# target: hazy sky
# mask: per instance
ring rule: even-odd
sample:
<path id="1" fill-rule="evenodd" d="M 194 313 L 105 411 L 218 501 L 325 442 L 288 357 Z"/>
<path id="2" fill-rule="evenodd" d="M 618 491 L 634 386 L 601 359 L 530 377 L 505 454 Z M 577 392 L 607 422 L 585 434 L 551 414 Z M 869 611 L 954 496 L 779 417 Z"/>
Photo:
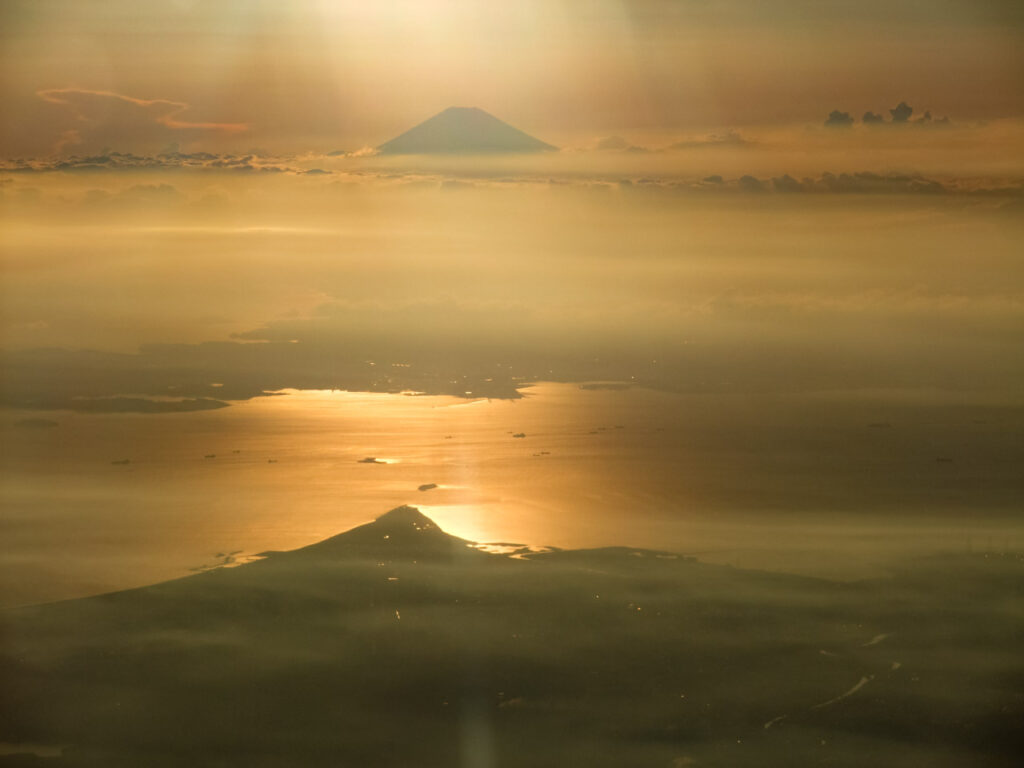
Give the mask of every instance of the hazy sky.
<path id="1" fill-rule="evenodd" d="M 2 345 L 8 349 L 55 347 L 132 353 L 145 344 L 272 341 L 319 355 L 323 344 L 357 359 L 352 342 L 400 357 L 410 344 L 460 368 L 445 345 L 471 341 L 505 356 L 529 347 L 526 376 L 554 374 L 545 360 L 578 345 L 621 362 L 602 375 L 631 375 L 638 341 L 664 348 L 682 367 L 666 379 L 694 387 L 692 341 L 700 337 L 703 371 L 734 361 L 730 378 L 786 382 L 767 346 L 804 347 L 808 384 L 962 385 L 966 360 L 981 362 L 971 381 L 1006 392 L 1020 373 L 1014 355 L 989 356 L 966 339 L 975 331 L 1002 351 L 1020 314 L 1017 212 L 1024 197 L 1024 9 L 1012 2 L 823 2 L 685 1 L 476 3 L 447 0 L 370 3 L 11 1 L 3 4 L 1 199 L 4 203 Z M 534 157 L 394 158 L 326 154 L 376 145 L 451 104 L 476 105 L 567 151 Z M 242 398 L 272 385 L 264 374 L 297 368 L 274 357 L 233 394 Z M 34 361 L 25 387 L 81 382 Z M 875 355 L 852 375 L 842 364 L 844 343 Z M 566 376 L 598 375 L 575 360 Z M 908 121 L 893 109 L 904 99 L 915 108 Z M 867 110 L 881 115 L 882 125 L 864 124 Z M 724 349 L 734 341 L 745 352 L 730 359 Z M 825 126 L 834 109 L 848 125 Z"/>
<path id="2" fill-rule="evenodd" d="M 293 2 L 168 0 L 141 4 L 133 0 L 6 0 L 0 10 L 0 142 L 7 156 L 113 149 L 152 152 L 174 142 L 185 148 L 287 151 L 350 149 L 376 145 L 449 105 L 477 105 L 548 141 L 566 146 L 611 133 L 672 135 L 752 126 L 820 124 L 831 110 L 887 113 L 900 101 L 964 123 L 1020 116 L 1024 111 L 1024 6 L 1013 0 L 803 0 L 706 2 L 702 0 L 526 0 L 514 3 L 426 0 L 378 3 L 299 0 Z"/>

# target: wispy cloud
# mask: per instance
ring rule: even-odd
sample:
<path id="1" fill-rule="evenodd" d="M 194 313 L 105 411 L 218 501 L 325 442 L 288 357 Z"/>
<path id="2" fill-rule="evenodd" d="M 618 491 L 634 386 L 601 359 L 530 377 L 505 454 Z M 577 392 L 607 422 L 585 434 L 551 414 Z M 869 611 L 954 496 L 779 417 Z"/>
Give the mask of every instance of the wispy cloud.
<path id="1" fill-rule="evenodd" d="M 59 153 L 73 146 L 88 144 L 90 140 L 106 143 L 113 139 L 129 136 L 157 139 L 183 132 L 234 134 L 247 131 L 250 127 L 247 123 L 193 121 L 182 116 L 192 108 L 189 103 L 166 99 L 142 99 L 110 91 L 75 88 L 57 88 L 37 91 L 37 96 L 45 102 L 65 108 L 76 124 L 62 132 L 53 150 Z"/>
<path id="2" fill-rule="evenodd" d="M 140 99 L 113 92 L 70 88 L 63 89 L 50 89 L 38 91 L 37 95 L 45 101 L 68 106 L 78 120 L 89 121 L 93 119 L 90 113 L 90 107 L 105 101 L 112 101 L 127 105 L 131 105 L 147 112 L 154 122 L 173 129 L 194 129 L 239 132 L 248 130 L 248 124 L 242 123 L 199 122 L 178 119 L 178 115 L 190 109 L 190 104 L 163 99 Z"/>

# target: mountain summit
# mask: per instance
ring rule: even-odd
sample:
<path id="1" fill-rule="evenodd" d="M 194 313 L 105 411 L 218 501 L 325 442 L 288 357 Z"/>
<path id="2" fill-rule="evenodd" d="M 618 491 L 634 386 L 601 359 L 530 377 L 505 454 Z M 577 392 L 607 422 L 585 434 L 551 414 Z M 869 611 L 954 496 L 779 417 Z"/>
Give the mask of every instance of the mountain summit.
<path id="1" fill-rule="evenodd" d="M 460 154 L 465 155 L 480 154 L 525 153 L 557 150 L 557 148 L 541 141 L 515 128 L 481 109 L 473 107 L 450 107 L 393 139 L 379 146 L 378 151 L 383 154 L 409 155 L 414 154 Z"/>
<path id="2" fill-rule="evenodd" d="M 415 507 L 404 505 L 388 512 L 371 522 L 290 553 L 282 553 L 283 557 L 318 558 L 371 558 L 381 560 L 434 560 L 465 556 L 478 557 L 488 555 L 470 547 L 473 543 L 448 534 Z"/>
<path id="3" fill-rule="evenodd" d="M 878 765 L 1003 767 L 1019 763 L 1023 714 L 1019 678 L 1019 589 L 1024 573 L 1020 556 L 970 557 L 971 567 L 950 569 L 948 557 L 856 586 L 714 565 L 629 548 L 553 551 L 521 559 L 472 549 L 411 506 L 401 506 L 366 524 L 307 548 L 147 587 L 78 600 L 0 612 L 0 767 L 93 768 L 100 766 L 315 768 L 370 765 L 380 768 L 463 765 L 469 722 L 474 765 L 586 766 L 600 768 L 636 765 L 805 765 L 862 766 L 866 747 Z M 995 625 L 975 620 L 981 614 L 999 618 Z"/>

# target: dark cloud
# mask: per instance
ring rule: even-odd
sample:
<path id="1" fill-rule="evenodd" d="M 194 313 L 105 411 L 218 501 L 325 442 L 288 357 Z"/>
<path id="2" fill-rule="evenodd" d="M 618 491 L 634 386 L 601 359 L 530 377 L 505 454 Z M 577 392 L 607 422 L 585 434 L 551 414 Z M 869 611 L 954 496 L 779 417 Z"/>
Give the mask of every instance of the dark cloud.
<path id="1" fill-rule="evenodd" d="M 918 118 L 912 122 L 917 125 L 948 125 L 950 121 L 948 117 L 944 116 L 939 118 L 933 118 L 933 117 L 930 111 L 926 111 L 922 117 Z"/>
<path id="2" fill-rule="evenodd" d="M 853 125 L 854 120 L 849 113 L 837 110 L 833 110 L 823 124 L 827 127 L 849 127 Z"/>
<path id="3" fill-rule="evenodd" d="M 904 101 L 901 101 L 896 107 L 889 110 L 893 123 L 907 123 L 913 112 L 913 108 Z"/>
<path id="4" fill-rule="evenodd" d="M 861 119 L 864 125 L 890 125 L 894 126 L 913 125 L 947 125 L 949 121 L 948 117 L 933 119 L 931 112 L 927 110 L 922 117 L 912 120 L 914 109 L 905 101 L 901 101 L 897 106 L 888 110 L 891 116 L 891 120 L 887 122 L 882 115 L 869 110 L 864 113 Z M 824 123 L 825 127 L 850 127 L 855 123 L 854 118 L 847 112 L 833 110 Z"/>
<path id="5" fill-rule="evenodd" d="M 779 192 L 804 192 L 804 185 L 788 174 L 781 177 L 776 177 L 772 179 L 772 185 L 775 190 Z"/>
<path id="6" fill-rule="evenodd" d="M 767 191 L 766 185 L 760 180 L 750 175 L 743 175 L 738 181 L 739 187 L 745 191 L 752 192 L 760 192 Z"/>

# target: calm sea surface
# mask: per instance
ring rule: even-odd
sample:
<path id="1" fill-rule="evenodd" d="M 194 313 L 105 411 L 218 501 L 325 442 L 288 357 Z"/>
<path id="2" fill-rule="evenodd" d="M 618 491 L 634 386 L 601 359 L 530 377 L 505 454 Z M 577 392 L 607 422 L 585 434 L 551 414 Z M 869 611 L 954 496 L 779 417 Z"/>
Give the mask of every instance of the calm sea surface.
<path id="1" fill-rule="evenodd" d="M 303 391 L 243 402 L 215 412 L 161 415 L 3 412 L 1 604 L 11 605 L 73 597 L 161 581 L 222 561 L 224 555 L 300 547 L 364 523 L 400 504 L 415 504 L 450 532 L 470 539 L 575 547 L 626 545 L 686 552 L 714 562 L 850 578 L 876 573 L 901 557 L 937 551 L 1016 547 L 1024 538 L 1013 518 L 1021 500 L 1019 412 L 961 405 L 954 408 L 888 398 L 676 395 L 645 390 L 585 390 L 569 384 L 539 384 L 518 401 L 467 401 L 443 397 Z M 25 426 L 26 417 L 50 418 L 57 426 Z"/>

